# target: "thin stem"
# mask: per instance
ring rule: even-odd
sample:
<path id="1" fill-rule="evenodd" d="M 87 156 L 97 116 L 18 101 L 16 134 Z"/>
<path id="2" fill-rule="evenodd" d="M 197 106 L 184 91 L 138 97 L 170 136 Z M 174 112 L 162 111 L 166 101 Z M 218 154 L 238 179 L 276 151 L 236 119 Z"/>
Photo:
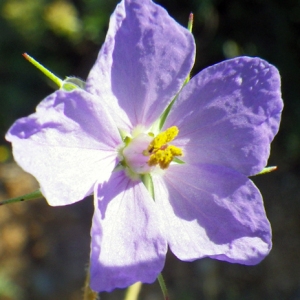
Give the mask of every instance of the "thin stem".
<path id="1" fill-rule="evenodd" d="M 138 298 L 142 285 L 142 283 L 140 282 L 136 282 L 136 283 L 127 288 L 127 289 L 124 300 L 138 300 Z"/>
<path id="2" fill-rule="evenodd" d="M 164 279 L 161 273 L 160 273 L 157 278 L 163 294 L 164 298 L 164 300 L 170 300 L 167 289 L 165 283 Z"/>
<path id="3" fill-rule="evenodd" d="M 89 268 L 87 268 L 87 273 L 84 285 L 84 291 L 83 300 L 97 300 L 98 298 L 98 293 L 93 291 L 90 287 L 90 275 Z"/>
<path id="4" fill-rule="evenodd" d="M 31 63 L 43 73 L 56 84 L 61 88 L 63 84 L 63 81 L 58 77 L 50 71 L 47 69 L 33 58 L 29 55 L 27 53 L 23 53 L 25 54 L 22 54 L 24 58 L 28 60 Z"/>
<path id="5" fill-rule="evenodd" d="M 0 206 L 2 205 L 9 204 L 17 202 L 27 201 L 30 200 L 39 199 L 44 197 L 41 192 L 40 190 L 36 190 L 36 191 L 17 197 L 0 201 Z"/>

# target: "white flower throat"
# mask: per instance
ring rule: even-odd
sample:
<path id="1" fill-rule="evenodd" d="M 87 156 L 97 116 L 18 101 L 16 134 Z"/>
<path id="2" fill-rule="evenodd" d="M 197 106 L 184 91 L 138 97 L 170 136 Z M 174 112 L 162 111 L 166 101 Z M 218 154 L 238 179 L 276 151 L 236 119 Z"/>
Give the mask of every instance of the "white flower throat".
<path id="1" fill-rule="evenodd" d="M 179 131 L 176 126 L 173 126 L 155 136 L 151 133 L 139 133 L 135 136 L 131 138 L 127 136 L 124 141 L 125 145 L 120 151 L 121 159 L 121 163 L 125 168 L 129 169 L 129 175 L 131 178 L 133 174 L 146 174 L 151 172 L 157 166 L 164 170 L 167 169 L 175 157 L 184 155 L 181 149 L 168 143 L 175 139 Z"/>

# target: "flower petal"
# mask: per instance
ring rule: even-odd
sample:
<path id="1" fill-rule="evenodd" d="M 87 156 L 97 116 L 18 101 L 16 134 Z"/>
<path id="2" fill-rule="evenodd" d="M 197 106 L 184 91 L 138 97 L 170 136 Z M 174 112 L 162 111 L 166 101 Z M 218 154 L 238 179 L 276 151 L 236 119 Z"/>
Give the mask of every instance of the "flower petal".
<path id="1" fill-rule="evenodd" d="M 164 232 L 171 250 L 179 259 L 189 261 L 205 257 L 250 265 L 258 263 L 269 253 L 271 246 L 271 229 L 265 213 L 260 192 L 249 179 L 243 175 L 230 169 L 218 166 L 208 165 L 202 165 L 192 166 L 185 164 L 183 165 L 171 165 L 162 179 L 158 177 L 153 177 L 156 195 L 156 203 L 159 207 L 160 219 L 164 228 Z"/>
<path id="2" fill-rule="evenodd" d="M 91 251 L 91 288 L 96 291 L 110 291 L 116 288 L 124 288 L 138 281 L 146 283 L 152 283 L 156 278 L 163 268 L 167 249 L 166 240 L 162 237 L 157 216 L 156 207 L 155 203 L 142 183 L 137 181 L 133 181 L 125 175 L 123 171 L 119 172 L 114 172 L 108 182 L 102 185 L 95 192 L 95 210 L 91 233 L 92 238 Z"/>
<path id="3" fill-rule="evenodd" d="M 195 49 L 194 40 L 190 32 L 169 16 L 166 10 L 149 0 L 125 0 L 120 3 L 111 17 L 108 33 L 97 60 L 88 77 L 86 87 L 88 91 L 99 96 L 106 104 L 118 127 L 128 131 L 137 125 L 141 124 L 148 128 L 157 119 L 182 86 L 193 65 Z"/>
<path id="4" fill-rule="evenodd" d="M 95 97 L 82 90 L 77 90 L 70 92 L 58 91 L 52 94 L 39 104 L 35 113 L 27 117 L 18 120 L 12 125 L 5 138 L 12 142 L 14 157 L 18 164 L 26 171 L 34 175 L 40 183 L 41 190 L 50 205 L 64 205 L 73 203 L 82 199 L 93 192 L 93 187 L 96 181 L 104 180 L 110 173 L 115 166 L 117 157 L 116 146 L 122 142 L 117 129 L 102 107 L 98 105 Z"/>
<path id="5" fill-rule="evenodd" d="M 164 128 L 176 125 L 180 131 L 175 144 L 184 148 L 185 161 L 191 163 L 206 163 L 226 166 L 241 172 L 247 176 L 256 174 L 264 168 L 269 156 L 270 144 L 278 130 L 283 105 L 280 90 L 280 77 L 276 68 L 264 61 L 258 58 L 240 57 L 217 64 L 204 70 L 194 77 L 183 90 L 171 111 Z"/>

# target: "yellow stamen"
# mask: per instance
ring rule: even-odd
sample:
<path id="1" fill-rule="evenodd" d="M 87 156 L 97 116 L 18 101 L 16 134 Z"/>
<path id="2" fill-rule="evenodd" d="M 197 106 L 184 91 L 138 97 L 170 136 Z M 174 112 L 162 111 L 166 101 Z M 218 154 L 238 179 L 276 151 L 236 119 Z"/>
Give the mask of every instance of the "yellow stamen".
<path id="1" fill-rule="evenodd" d="M 178 147 L 171 145 L 166 144 L 172 141 L 177 136 L 179 131 L 176 126 L 172 126 L 165 131 L 158 134 L 152 141 L 149 145 L 147 149 L 142 153 L 145 155 L 150 156 L 148 163 L 149 166 L 154 166 L 158 164 L 163 169 L 168 168 L 175 155 L 176 156 L 182 156 L 183 154 L 182 150 Z"/>
<path id="2" fill-rule="evenodd" d="M 153 140 L 148 147 L 148 151 L 151 152 L 151 151 L 160 149 L 161 147 L 165 145 L 169 142 L 173 140 L 177 136 L 179 131 L 177 127 L 176 126 L 172 126 L 165 131 L 158 134 Z"/>

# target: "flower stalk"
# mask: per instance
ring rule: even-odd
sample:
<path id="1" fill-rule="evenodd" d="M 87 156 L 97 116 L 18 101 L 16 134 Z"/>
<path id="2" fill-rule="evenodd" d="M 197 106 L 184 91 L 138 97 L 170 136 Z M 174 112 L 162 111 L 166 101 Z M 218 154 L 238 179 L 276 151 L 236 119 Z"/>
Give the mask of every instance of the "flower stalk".
<path id="1" fill-rule="evenodd" d="M 142 282 L 136 282 L 136 283 L 130 286 L 126 291 L 125 297 L 124 300 L 138 300 L 138 297 L 142 286 Z"/>
<path id="2" fill-rule="evenodd" d="M 167 289 L 164 279 L 161 273 L 160 273 L 157 278 L 158 281 L 164 297 L 164 300 L 170 300 Z"/>
<path id="3" fill-rule="evenodd" d="M 25 201 L 38 199 L 43 198 L 43 196 L 40 190 L 36 190 L 36 191 L 30 193 L 17 197 L 4 200 L 0 201 L 0 206 L 2 205 Z"/>

